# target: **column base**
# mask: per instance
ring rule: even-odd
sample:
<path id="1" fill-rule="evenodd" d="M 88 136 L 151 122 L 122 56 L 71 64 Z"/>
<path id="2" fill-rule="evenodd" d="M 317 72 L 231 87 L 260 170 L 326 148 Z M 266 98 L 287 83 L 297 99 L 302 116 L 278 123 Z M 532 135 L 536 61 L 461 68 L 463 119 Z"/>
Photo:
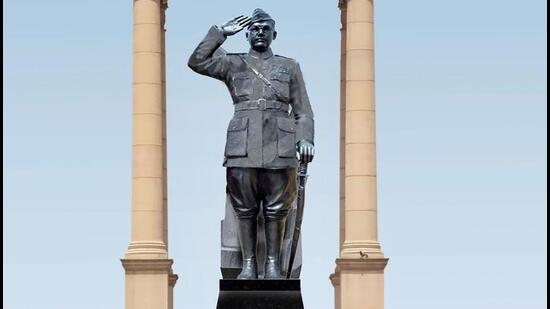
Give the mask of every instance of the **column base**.
<path id="1" fill-rule="evenodd" d="M 125 308 L 130 309 L 148 309 L 152 308 L 161 309 L 172 309 L 172 290 L 177 280 L 177 275 L 173 274 L 172 267 L 173 259 L 120 259 L 125 270 L 125 280 L 126 300 Z"/>
<path id="2" fill-rule="evenodd" d="M 222 279 L 220 282 L 220 292 L 216 309 L 304 309 L 301 293 L 300 280 L 291 279 L 289 280 L 226 280 Z"/>
<path id="3" fill-rule="evenodd" d="M 376 241 L 347 241 L 342 244 L 341 258 L 346 259 L 370 259 L 372 258 L 377 259 L 384 258 L 384 255 L 382 251 L 380 242 Z"/>
<path id="4" fill-rule="evenodd" d="M 336 269 L 334 274 L 331 274 L 330 279 L 335 289 L 335 309 L 384 309 L 384 270 L 389 260 L 388 258 L 377 258 L 351 259 L 341 258 L 336 260 Z"/>
<path id="5" fill-rule="evenodd" d="M 147 259 L 151 260 L 166 259 L 168 258 L 167 248 L 165 242 L 147 241 L 134 241 L 129 244 L 127 253 L 126 254 L 126 259 Z"/>

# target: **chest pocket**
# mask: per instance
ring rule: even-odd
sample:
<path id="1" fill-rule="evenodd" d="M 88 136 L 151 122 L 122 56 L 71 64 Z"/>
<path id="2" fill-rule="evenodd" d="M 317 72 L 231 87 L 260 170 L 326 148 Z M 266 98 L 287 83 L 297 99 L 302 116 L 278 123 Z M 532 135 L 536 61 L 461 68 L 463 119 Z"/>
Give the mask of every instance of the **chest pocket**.
<path id="1" fill-rule="evenodd" d="M 273 88 L 277 89 L 276 90 L 276 94 L 279 98 L 281 100 L 287 103 L 290 99 L 290 75 L 286 73 L 277 72 L 270 75 L 270 79 L 272 83 Z"/>
<path id="2" fill-rule="evenodd" d="M 239 72 L 241 73 L 236 73 L 233 75 L 232 82 L 233 93 L 238 97 L 247 96 L 251 95 L 253 91 L 252 76 L 249 74 L 245 72 Z"/>

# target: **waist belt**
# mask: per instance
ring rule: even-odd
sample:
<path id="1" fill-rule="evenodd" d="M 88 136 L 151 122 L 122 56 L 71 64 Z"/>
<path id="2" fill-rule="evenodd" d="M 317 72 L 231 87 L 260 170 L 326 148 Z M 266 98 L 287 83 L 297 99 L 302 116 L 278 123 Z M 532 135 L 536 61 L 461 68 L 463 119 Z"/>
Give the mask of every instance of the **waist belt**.
<path id="1" fill-rule="evenodd" d="M 252 110 L 277 110 L 287 112 L 289 111 L 289 104 L 278 101 L 273 101 L 262 99 L 257 99 L 259 100 L 254 100 L 238 102 L 234 104 L 235 108 L 235 111 Z"/>

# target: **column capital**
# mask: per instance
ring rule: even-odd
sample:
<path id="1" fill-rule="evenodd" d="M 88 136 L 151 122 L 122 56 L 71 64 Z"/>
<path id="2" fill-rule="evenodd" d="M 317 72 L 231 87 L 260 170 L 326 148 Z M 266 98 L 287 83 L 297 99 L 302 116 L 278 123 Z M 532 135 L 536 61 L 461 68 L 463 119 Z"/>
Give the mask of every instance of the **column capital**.
<path id="1" fill-rule="evenodd" d="M 349 0 L 339 0 L 338 6 L 341 12 L 340 16 L 341 26 L 341 31 L 345 31 L 347 27 L 347 1 Z"/>
<path id="2" fill-rule="evenodd" d="M 341 10 L 343 10 L 347 9 L 347 4 L 348 0 L 339 0 L 338 3 L 338 8 Z"/>

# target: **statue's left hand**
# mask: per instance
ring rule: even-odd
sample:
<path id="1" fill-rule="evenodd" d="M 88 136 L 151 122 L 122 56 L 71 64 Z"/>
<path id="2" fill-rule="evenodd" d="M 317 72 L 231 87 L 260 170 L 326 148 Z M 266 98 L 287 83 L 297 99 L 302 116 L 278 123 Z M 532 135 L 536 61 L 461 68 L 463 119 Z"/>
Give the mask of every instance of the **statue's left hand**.
<path id="1" fill-rule="evenodd" d="M 314 146 L 312 143 L 306 140 L 303 140 L 298 143 L 297 147 L 300 161 L 308 163 L 312 161 L 314 156 L 315 151 Z"/>

